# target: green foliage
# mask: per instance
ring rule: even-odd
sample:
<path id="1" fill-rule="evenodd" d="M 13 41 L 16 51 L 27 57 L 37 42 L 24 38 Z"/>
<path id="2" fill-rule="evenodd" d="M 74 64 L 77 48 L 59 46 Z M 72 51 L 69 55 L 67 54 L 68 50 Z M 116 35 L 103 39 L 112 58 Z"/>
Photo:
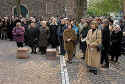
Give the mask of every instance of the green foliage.
<path id="1" fill-rule="evenodd" d="M 92 15 L 90 14 L 97 15 L 99 16 L 100 15 L 107 15 L 111 12 L 117 12 L 121 10 L 122 8 L 122 0 L 89 0 L 88 9 L 88 14 L 89 14 Z"/>

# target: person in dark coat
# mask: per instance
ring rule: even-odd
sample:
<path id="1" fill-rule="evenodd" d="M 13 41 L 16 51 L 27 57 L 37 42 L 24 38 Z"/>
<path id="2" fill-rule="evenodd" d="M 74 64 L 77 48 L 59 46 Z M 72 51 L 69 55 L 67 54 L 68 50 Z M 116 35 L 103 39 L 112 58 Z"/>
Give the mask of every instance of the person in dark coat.
<path id="1" fill-rule="evenodd" d="M 24 34 L 25 30 L 24 27 L 22 27 L 20 22 L 19 21 L 16 25 L 16 26 L 13 30 L 12 32 L 15 40 L 16 40 L 18 48 L 23 47 L 24 39 Z"/>
<path id="2" fill-rule="evenodd" d="M 58 36 L 60 47 L 60 53 L 61 51 L 60 55 L 65 55 L 64 45 L 63 34 L 63 33 L 66 28 L 65 25 L 66 27 L 65 22 L 65 20 L 63 19 L 62 18 L 61 23 L 58 27 Z"/>
<path id="3" fill-rule="evenodd" d="M 112 32 L 111 39 L 111 61 L 118 62 L 118 57 L 121 56 L 121 47 L 120 46 L 123 34 L 121 31 L 121 29 L 119 25 L 114 25 Z M 115 59 L 115 60 L 114 61 L 114 59 Z"/>
<path id="4" fill-rule="evenodd" d="M 82 49 L 83 56 L 82 59 L 86 58 L 85 57 L 86 47 L 87 49 L 86 39 L 89 29 L 87 22 L 86 24 L 85 22 L 84 27 L 81 31 L 80 36 L 80 49 Z"/>
<path id="5" fill-rule="evenodd" d="M 22 26 L 24 26 L 25 30 L 24 37 L 24 41 L 25 45 L 28 45 L 27 41 L 27 37 L 26 33 L 29 27 L 28 28 L 29 25 L 27 21 L 26 20 L 25 18 L 22 22 Z"/>
<path id="6" fill-rule="evenodd" d="M 38 33 L 37 30 L 35 23 L 31 23 L 30 26 L 31 27 L 27 30 L 26 34 L 27 38 L 28 43 L 27 41 L 29 48 L 30 46 L 32 50 L 31 54 L 36 54 L 37 52 L 36 53 L 36 49 L 38 46 L 38 35 L 39 31 Z"/>
<path id="7" fill-rule="evenodd" d="M 47 26 L 46 21 L 41 21 L 42 26 L 39 31 L 39 48 L 42 55 L 45 55 L 46 54 L 46 50 L 48 45 L 48 39 L 49 31 Z"/>
<path id="8" fill-rule="evenodd" d="M 4 40 L 5 39 L 6 41 L 7 37 L 8 27 L 7 21 L 4 17 L 2 26 L 1 31 L 1 39 Z"/>
<path id="9" fill-rule="evenodd" d="M 49 38 L 49 42 L 52 46 L 52 48 L 57 48 L 58 44 L 59 44 L 58 39 L 57 31 L 58 25 L 55 18 L 53 18 L 52 23 L 51 22 L 49 29 L 50 33 L 49 36 L 50 34 Z"/>
<path id="10" fill-rule="evenodd" d="M 102 26 L 103 24 L 102 29 L 102 44 L 101 57 L 101 62 L 102 66 L 104 62 L 104 60 L 106 64 L 104 66 L 101 67 L 105 68 L 109 68 L 109 60 L 108 56 L 110 47 L 110 35 L 109 24 L 108 20 L 104 20 Z"/>
<path id="11" fill-rule="evenodd" d="M 8 37 L 10 40 L 11 42 L 13 39 L 13 37 L 12 32 L 14 27 L 15 27 L 14 23 L 14 19 L 10 19 L 9 21 L 8 32 Z"/>

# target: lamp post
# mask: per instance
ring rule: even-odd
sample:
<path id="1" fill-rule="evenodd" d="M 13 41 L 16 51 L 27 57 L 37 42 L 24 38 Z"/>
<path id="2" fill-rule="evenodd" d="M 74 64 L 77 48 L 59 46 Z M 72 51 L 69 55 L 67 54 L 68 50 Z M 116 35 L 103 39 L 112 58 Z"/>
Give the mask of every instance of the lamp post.
<path id="1" fill-rule="evenodd" d="M 64 5 L 65 17 L 67 17 L 67 0 L 64 0 L 64 4 L 66 5 Z"/>

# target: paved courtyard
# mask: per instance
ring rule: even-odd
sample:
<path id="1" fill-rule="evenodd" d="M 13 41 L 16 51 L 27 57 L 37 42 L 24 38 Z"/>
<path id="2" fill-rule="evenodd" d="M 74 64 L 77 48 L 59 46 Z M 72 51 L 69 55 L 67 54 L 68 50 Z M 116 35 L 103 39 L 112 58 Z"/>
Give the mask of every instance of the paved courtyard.
<path id="1" fill-rule="evenodd" d="M 0 84 L 62 84 L 62 80 L 61 69 L 60 60 L 58 56 L 56 61 L 47 60 L 46 56 L 39 55 L 30 55 L 30 58 L 26 59 L 16 59 L 16 44 L 15 42 L 5 41 L 1 41 L 0 39 Z M 66 62 L 66 67 L 68 72 L 69 84 L 125 84 L 125 56 L 121 56 L 119 62 L 119 64 L 116 64 L 110 63 L 110 68 L 108 69 L 101 69 L 101 71 L 96 76 L 91 73 L 88 73 L 86 67 L 86 66 L 83 60 L 82 59 L 81 61 L 79 56 L 75 57 L 74 56 L 73 63 L 71 64 L 67 64 Z"/>
<path id="2" fill-rule="evenodd" d="M 24 59 L 16 59 L 16 44 L 15 42 L 5 41 L 0 41 L 0 84 L 59 84 L 61 83 L 60 76 L 61 78 L 60 73 L 60 67 L 59 60 L 55 61 L 46 60 L 48 59 L 44 56 L 38 55 L 30 55 L 30 58 L 28 59 L 22 60 Z"/>
<path id="3" fill-rule="evenodd" d="M 67 68 L 69 76 L 70 84 L 125 84 L 125 56 L 122 55 L 119 60 L 119 63 L 118 64 L 110 63 L 110 68 L 108 69 L 102 69 L 102 67 L 100 71 L 99 69 L 98 75 L 95 75 L 91 73 L 87 72 L 87 69 L 85 64 L 84 61 L 79 59 L 81 57 L 77 56 L 79 57 L 74 57 L 73 62 L 72 64 L 67 64 Z"/>

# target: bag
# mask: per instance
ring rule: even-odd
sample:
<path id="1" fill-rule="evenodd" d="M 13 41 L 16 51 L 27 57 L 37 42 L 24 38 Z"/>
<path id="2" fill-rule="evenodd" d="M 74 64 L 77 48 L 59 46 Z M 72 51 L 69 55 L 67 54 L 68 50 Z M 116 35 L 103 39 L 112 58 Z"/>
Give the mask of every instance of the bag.
<path id="1" fill-rule="evenodd" d="M 97 46 L 97 51 L 102 51 L 103 47 L 102 44 L 101 44 Z"/>

